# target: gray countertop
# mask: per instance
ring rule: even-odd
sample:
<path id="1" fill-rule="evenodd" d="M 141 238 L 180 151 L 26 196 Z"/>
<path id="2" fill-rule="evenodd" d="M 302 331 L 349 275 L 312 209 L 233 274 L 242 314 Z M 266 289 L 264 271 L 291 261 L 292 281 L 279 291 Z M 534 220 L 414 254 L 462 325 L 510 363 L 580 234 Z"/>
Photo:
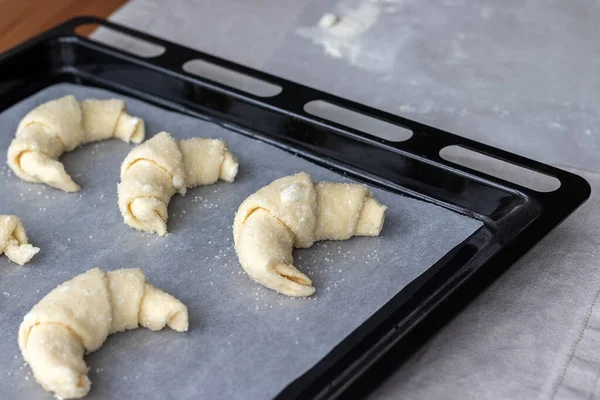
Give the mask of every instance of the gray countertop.
<path id="1" fill-rule="evenodd" d="M 165 3 L 157 0 L 132 0 L 110 18 L 116 22 L 292 80 L 545 162 L 566 166 L 587 178 L 594 190 L 600 187 L 600 156 L 600 16 L 599 0 L 562 1 L 558 0 L 503 1 L 445 0 L 230 1 L 174 0 L 165 11 Z M 404 398 L 557 398 L 587 399 L 600 397 L 600 313 L 597 306 L 600 291 L 598 199 L 593 195 L 591 200 L 507 272 L 387 380 L 371 397 L 379 399 Z M 122 46 L 135 47 L 134 43 L 100 30 L 94 37 Z M 336 28 L 320 28 L 319 21 L 328 12 L 340 18 Z"/>

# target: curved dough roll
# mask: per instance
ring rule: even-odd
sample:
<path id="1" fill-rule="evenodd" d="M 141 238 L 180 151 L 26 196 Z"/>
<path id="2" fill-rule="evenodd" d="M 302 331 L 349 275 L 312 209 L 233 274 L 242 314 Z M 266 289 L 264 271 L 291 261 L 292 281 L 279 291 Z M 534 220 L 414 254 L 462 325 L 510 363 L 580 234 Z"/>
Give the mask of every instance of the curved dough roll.
<path id="1" fill-rule="evenodd" d="M 146 282 L 143 272 L 139 269 L 124 269 L 107 272 L 94 268 L 60 285 L 49 293 L 26 314 L 19 328 L 18 341 L 23 357 L 31 367 L 37 380 L 46 390 L 54 392 L 61 398 L 79 398 L 85 396 L 89 391 L 91 383 L 87 375 L 87 367 L 83 358 L 85 353 L 94 351 L 101 347 L 109 334 L 137 328 L 139 325 L 157 331 L 167 326 L 179 332 L 188 331 L 188 315 L 186 306 L 177 299 Z"/>
<path id="2" fill-rule="evenodd" d="M 115 137 L 127 142 L 141 143 L 145 137 L 144 120 L 127 115 L 124 101 L 115 99 L 107 100 L 88 99 L 80 102 L 73 96 L 69 95 L 43 104 L 32 110 L 20 121 L 15 138 L 8 148 L 8 164 L 18 177 L 28 182 L 43 183 L 68 192 L 79 191 L 80 187 L 75 183 L 65 170 L 63 165 L 58 159 L 65 152 L 70 151 L 83 144 Z"/>
<path id="3" fill-rule="evenodd" d="M 321 182 L 313 184 L 310 175 L 303 172 L 298 174 L 281 178 L 264 187 L 246 199 L 240 206 L 234 220 L 233 231 L 236 251 L 242 266 L 251 278 L 269 288 L 289 296 L 311 296 L 315 290 L 310 279 L 293 266 L 292 251 L 294 247 L 308 248 L 316 241 L 325 240 L 346 240 L 353 236 L 378 236 L 381 232 L 387 207 L 379 203 L 364 185 L 356 184 Z"/>
<path id="4" fill-rule="evenodd" d="M 13 215 L 0 215 L 0 256 L 3 252 L 12 261 L 20 265 L 23 265 L 31 260 L 40 250 L 40 249 L 29 244 L 26 232 L 20 219 Z"/>
<path id="5" fill-rule="evenodd" d="M 121 182 L 118 187 L 119 207 L 125 223 L 139 230 L 155 232 L 163 237 L 167 232 L 166 224 L 168 219 L 167 208 L 171 198 L 177 192 L 184 194 L 188 188 L 216 183 L 219 179 L 232 183 L 238 171 L 238 164 L 234 155 L 228 151 L 224 140 L 195 138 L 176 141 L 168 132 L 161 132 L 134 149 L 128 154 L 121 166 Z"/>

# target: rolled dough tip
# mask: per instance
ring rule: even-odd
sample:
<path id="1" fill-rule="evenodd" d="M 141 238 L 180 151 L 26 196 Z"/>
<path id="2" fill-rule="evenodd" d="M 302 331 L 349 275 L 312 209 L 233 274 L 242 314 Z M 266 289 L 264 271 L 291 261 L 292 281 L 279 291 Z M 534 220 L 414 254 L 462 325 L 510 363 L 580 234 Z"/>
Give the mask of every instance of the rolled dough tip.
<path id="1" fill-rule="evenodd" d="M 304 286 L 311 286 L 312 282 L 309 278 L 293 266 L 286 264 L 278 264 L 273 268 L 276 272 L 285 278 L 289 280 Z"/>
<path id="2" fill-rule="evenodd" d="M 358 236 L 378 236 L 381 232 L 384 223 L 387 206 L 381 204 L 374 197 L 368 197 L 366 199 L 358 220 L 355 234 Z"/>
<path id="3" fill-rule="evenodd" d="M 230 152 L 226 151 L 224 155 L 224 159 L 220 169 L 220 173 L 219 177 L 223 180 L 232 183 L 237 175 L 239 167 L 238 161 L 236 157 Z"/>
<path id="4" fill-rule="evenodd" d="M 290 297 L 302 298 L 303 297 L 308 297 L 312 296 L 315 292 L 316 290 L 314 287 L 310 286 L 303 286 L 302 289 L 296 290 L 292 292 L 284 293 L 282 294 L 285 294 Z"/>
<path id="5" fill-rule="evenodd" d="M 131 137 L 131 142 L 135 144 L 139 144 L 144 140 L 145 136 L 145 125 L 143 120 L 139 119 L 135 130 Z"/>
<path id="6" fill-rule="evenodd" d="M 8 246 L 4 251 L 7 257 L 12 261 L 21 266 L 22 266 L 29 262 L 40 250 L 40 248 L 35 247 L 30 244 L 25 244 L 17 245 L 19 244 L 14 244 Z"/>
<path id="7" fill-rule="evenodd" d="M 23 264 L 20 265 L 22 265 L 29 262 L 40 250 L 40 248 L 32 246 L 31 244 L 25 244 L 20 246 L 20 252 L 22 256 Z"/>
<path id="8" fill-rule="evenodd" d="M 129 221 L 133 222 L 133 226 L 141 230 L 156 232 L 159 236 L 165 236 L 167 232 L 166 222 L 161 215 L 160 206 L 163 204 L 153 198 L 137 198 L 130 204 L 129 208 L 132 217 Z"/>
<path id="9" fill-rule="evenodd" d="M 72 185 L 65 186 L 64 188 L 60 188 L 63 190 L 67 192 L 72 193 L 77 192 L 81 190 L 81 187 L 77 184 L 73 183 Z"/>
<path id="10" fill-rule="evenodd" d="M 285 280 L 283 284 L 280 282 L 276 290 L 290 297 L 308 297 L 315 293 L 315 289 L 312 285 L 312 281 L 292 265 L 286 264 L 278 264 L 274 266 L 274 271 L 281 276 Z"/>
<path id="11" fill-rule="evenodd" d="M 173 316 L 169 322 L 168 326 L 172 329 L 178 332 L 187 332 L 189 328 L 189 322 L 188 318 L 187 313 L 182 312 L 178 312 Z"/>
<path id="12" fill-rule="evenodd" d="M 145 128 L 144 121 L 140 118 L 131 116 L 127 114 L 123 114 L 118 118 L 117 124 L 115 128 L 115 132 L 114 136 L 128 143 L 132 143 L 137 144 L 141 143 L 144 139 L 145 135 Z"/>

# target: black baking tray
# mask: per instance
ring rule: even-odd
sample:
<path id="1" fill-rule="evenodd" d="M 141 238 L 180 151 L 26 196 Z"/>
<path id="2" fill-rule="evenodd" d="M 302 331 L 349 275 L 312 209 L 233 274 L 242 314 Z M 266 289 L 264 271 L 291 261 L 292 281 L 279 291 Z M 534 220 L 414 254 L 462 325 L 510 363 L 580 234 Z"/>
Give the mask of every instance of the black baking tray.
<path id="1" fill-rule="evenodd" d="M 0 111 L 54 83 L 69 82 L 109 89 L 176 111 L 212 121 L 238 132 L 267 142 L 318 164 L 378 187 L 439 205 L 483 222 L 484 226 L 404 289 L 311 369 L 279 394 L 280 399 L 356 397 L 371 389 L 454 314 L 586 200 L 590 194 L 590 187 L 584 179 L 571 173 L 404 118 L 384 112 L 206 54 L 94 17 L 81 17 L 66 22 L 0 55 Z M 540 192 L 443 160 L 439 151 L 450 145 L 456 145 L 554 177 L 560 181 L 560 189 L 547 193 Z M 413 131 L 412 138 L 401 142 L 388 141 L 307 113 L 303 106 L 314 100 L 322 100 Z M 270 97 L 260 97 L 186 72 L 181 68 L 186 62 L 198 59 L 280 86 L 282 92 Z M 139 57 L 77 35 L 75 29 L 84 24 L 95 24 L 165 47 L 165 53 L 149 58 Z"/>

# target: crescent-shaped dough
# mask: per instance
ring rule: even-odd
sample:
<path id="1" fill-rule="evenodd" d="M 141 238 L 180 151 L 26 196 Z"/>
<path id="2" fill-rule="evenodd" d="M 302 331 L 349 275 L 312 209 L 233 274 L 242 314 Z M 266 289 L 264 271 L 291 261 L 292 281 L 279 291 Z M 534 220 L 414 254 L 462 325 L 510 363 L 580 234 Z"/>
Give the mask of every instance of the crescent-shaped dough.
<path id="1" fill-rule="evenodd" d="M 346 240 L 353 236 L 378 236 L 381 232 L 387 207 L 379 203 L 371 194 L 366 186 L 358 184 L 319 182 L 314 185 L 309 174 L 303 172 L 298 174 L 278 179 L 248 197 L 240 206 L 235 217 L 233 228 L 235 246 L 241 265 L 252 279 L 269 288 L 289 296 L 301 297 L 312 295 L 315 290 L 310 279 L 293 266 L 292 251 L 294 247 L 308 248 L 316 241 L 325 240 Z"/>
<path id="2" fill-rule="evenodd" d="M 70 151 L 83 144 L 115 137 L 129 143 L 141 143 L 145 135 L 144 120 L 127 114 L 124 101 L 115 99 L 107 100 L 88 99 L 80 102 L 73 96 L 69 95 L 43 104 L 32 110 L 21 120 L 15 137 L 8 148 L 8 164 L 18 177 L 28 182 L 43 183 L 68 192 L 79 191 L 80 187 L 72 179 L 65 170 L 63 165 L 58 159 L 65 152 Z"/>
<path id="3" fill-rule="evenodd" d="M 125 223 L 139 230 L 155 232 L 163 237 L 167 232 L 166 224 L 168 219 L 167 208 L 171 198 L 177 192 L 185 194 L 187 189 L 202 185 L 212 184 L 221 179 L 232 183 L 238 171 L 238 163 L 234 155 L 228 151 L 224 140 L 195 138 L 176 141 L 168 132 L 161 132 L 134 149 L 128 154 L 121 166 L 121 182 L 118 187 L 118 199 L 119 207 Z"/>
<path id="4" fill-rule="evenodd" d="M 87 375 L 88 369 L 83 358 L 85 353 L 94 351 L 101 347 L 109 334 L 137 328 L 141 326 L 156 331 L 168 326 L 172 329 L 182 333 L 188 330 L 188 314 L 186 306 L 177 299 L 146 282 L 143 272 L 139 269 L 123 269 L 107 272 L 94 268 L 60 285 L 49 293 L 26 314 L 19 328 L 18 341 L 23 357 L 30 366 L 37 380 L 45 390 L 53 392 L 58 396 L 65 399 L 83 397 L 89 392 L 91 383 Z"/>
<path id="5" fill-rule="evenodd" d="M 23 265 L 31 260 L 40 250 L 40 249 L 29 244 L 26 232 L 20 219 L 13 215 L 0 215 L 0 256 L 3 252 L 12 261 L 20 265 Z"/>

